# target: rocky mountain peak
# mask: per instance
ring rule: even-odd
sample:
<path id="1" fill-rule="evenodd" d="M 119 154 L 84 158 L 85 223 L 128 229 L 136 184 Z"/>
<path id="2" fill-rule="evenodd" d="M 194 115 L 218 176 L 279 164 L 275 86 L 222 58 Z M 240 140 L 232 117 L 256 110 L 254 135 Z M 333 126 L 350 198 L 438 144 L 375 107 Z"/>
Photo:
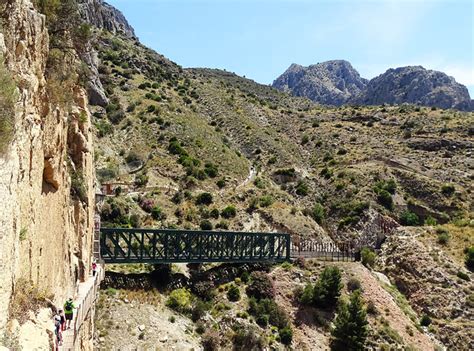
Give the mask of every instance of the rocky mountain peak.
<path id="1" fill-rule="evenodd" d="M 105 29 L 115 34 L 119 33 L 130 38 L 137 38 L 133 28 L 128 22 L 122 12 L 102 0 L 78 0 L 79 8 L 82 17 L 85 21 L 98 28 Z"/>
<path id="2" fill-rule="evenodd" d="M 333 60 L 304 67 L 293 63 L 281 76 L 274 81 L 273 86 L 278 89 L 283 91 L 290 92 L 297 96 L 304 96 L 323 104 L 336 105 L 340 105 L 346 103 L 351 96 L 358 94 L 364 89 L 367 83 L 352 66 L 348 61 L 342 60 Z"/>

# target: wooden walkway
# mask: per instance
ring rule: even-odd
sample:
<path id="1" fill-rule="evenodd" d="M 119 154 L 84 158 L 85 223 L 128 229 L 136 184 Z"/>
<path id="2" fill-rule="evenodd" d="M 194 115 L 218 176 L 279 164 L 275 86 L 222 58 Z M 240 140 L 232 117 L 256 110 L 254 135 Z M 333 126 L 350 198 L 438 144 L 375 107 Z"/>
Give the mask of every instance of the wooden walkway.
<path id="1" fill-rule="evenodd" d="M 97 272 L 95 276 L 91 276 L 84 282 L 79 284 L 78 288 L 78 292 L 74 299 L 74 304 L 77 308 L 74 312 L 74 318 L 71 324 L 71 328 L 64 331 L 63 334 L 63 344 L 58 349 L 58 351 L 71 351 L 80 350 L 80 345 L 76 344 L 78 340 L 77 337 L 80 333 L 80 330 L 85 320 L 94 317 L 90 316 L 90 312 L 96 301 L 100 283 L 104 279 L 105 273 L 101 265 L 97 264 Z"/>

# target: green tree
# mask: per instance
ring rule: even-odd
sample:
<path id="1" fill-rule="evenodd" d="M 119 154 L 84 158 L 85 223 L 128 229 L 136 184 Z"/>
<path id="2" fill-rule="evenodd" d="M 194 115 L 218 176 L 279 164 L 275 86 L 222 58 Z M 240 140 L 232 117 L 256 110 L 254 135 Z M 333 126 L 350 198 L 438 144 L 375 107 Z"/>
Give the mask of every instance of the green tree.
<path id="1" fill-rule="evenodd" d="M 331 307 L 335 305 L 339 297 L 342 286 L 341 279 L 341 273 L 338 267 L 333 266 L 329 267 L 326 267 L 321 274 L 319 279 L 314 287 L 313 296 L 313 301 L 316 306 L 325 307 Z"/>
<path id="2" fill-rule="evenodd" d="M 414 213 L 410 211 L 405 211 L 401 213 L 400 218 L 400 222 L 402 225 L 409 226 L 416 226 L 420 224 L 420 221 L 418 216 Z"/>
<path id="3" fill-rule="evenodd" d="M 355 290 L 350 297 L 350 303 L 341 302 L 334 324 L 334 328 L 332 331 L 333 340 L 331 344 L 331 349 L 337 351 L 356 351 L 365 349 L 365 343 L 368 332 L 368 324 L 366 316 L 366 310 L 363 304 L 362 298 L 359 290 Z"/>
<path id="4" fill-rule="evenodd" d="M 311 217 L 319 224 L 321 224 L 324 219 L 325 215 L 325 211 L 323 206 L 319 203 L 315 203 L 315 204 L 312 210 L 311 211 Z"/>

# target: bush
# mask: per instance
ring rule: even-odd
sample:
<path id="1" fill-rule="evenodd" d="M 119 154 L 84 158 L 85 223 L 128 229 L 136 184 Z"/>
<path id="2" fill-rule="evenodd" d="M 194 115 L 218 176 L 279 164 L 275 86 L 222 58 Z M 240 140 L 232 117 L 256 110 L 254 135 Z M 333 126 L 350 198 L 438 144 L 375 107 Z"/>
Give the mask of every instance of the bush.
<path id="1" fill-rule="evenodd" d="M 203 220 L 200 222 L 200 226 L 201 230 L 212 230 L 213 228 L 213 227 L 212 223 L 208 220 Z"/>
<path id="2" fill-rule="evenodd" d="M 202 336 L 202 343 L 204 351 L 219 351 L 220 339 L 219 335 L 217 331 L 212 329 L 212 330 L 205 331 L 207 332 Z"/>
<path id="3" fill-rule="evenodd" d="M 421 326 L 425 326 L 426 327 L 430 325 L 432 321 L 430 317 L 428 315 L 424 314 L 421 318 L 420 320 L 420 324 Z"/>
<path id="4" fill-rule="evenodd" d="M 233 350 L 263 350 L 265 345 L 264 339 L 260 336 L 259 336 L 257 331 L 253 327 L 249 327 L 245 328 L 239 327 L 235 332 L 232 339 L 233 341 Z"/>
<path id="5" fill-rule="evenodd" d="M 250 275 L 248 271 L 244 271 L 241 275 L 240 278 L 243 283 L 248 283 L 250 279 Z"/>
<path id="6" fill-rule="evenodd" d="M 199 297 L 203 299 L 208 301 L 212 299 L 215 295 L 214 286 L 212 282 L 208 281 L 200 281 L 196 283 L 195 283 L 192 288 L 194 293 Z"/>
<path id="7" fill-rule="evenodd" d="M 393 209 L 393 200 L 391 195 L 388 191 L 384 190 L 380 190 L 377 197 L 378 202 L 383 206 L 388 209 L 391 210 Z"/>
<path id="8" fill-rule="evenodd" d="M 331 343 L 331 349 L 344 351 L 349 350 L 365 350 L 365 344 L 368 333 L 368 323 L 366 317 L 366 311 L 363 306 L 363 302 L 361 298 L 360 291 L 356 290 L 351 295 L 349 304 L 342 302 L 339 306 L 337 315 L 334 321 L 334 328 L 332 332 L 333 339 Z"/>
<path id="9" fill-rule="evenodd" d="M 425 225 L 432 226 L 436 226 L 437 224 L 437 220 L 434 218 L 430 216 L 428 216 L 425 221 Z"/>
<path id="10" fill-rule="evenodd" d="M 437 242 L 441 245 L 447 245 L 449 241 L 450 238 L 449 233 L 445 232 L 441 233 L 439 233 L 437 238 Z"/>
<path id="11" fill-rule="evenodd" d="M 313 300 L 314 290 L 313 285 L 310 283 L 308 283 L 303 290 L 300 300 L 301 303 L 307 305 L 308 305 L 312 304 Z"/>
<path id="12" fill-rule="evenodd" d="M 324 208 L 320 203 L 316 203 L 311 211 L 311 216 L 318 224 L 322 224 L 322 220 L 323 221 L 325 216 L 325 212 Z"/>
<path id="13" fill-rule="evenodd" d="M 279 330 L 279 334 L 281 342 L 285 345 L 290 345 L 292 341 L 293 333 L 293 332 L 290 326 L 288 326 Z"/>
<path id="14" fill-rule="evenodd" d="M 361 284 L 359 280 L 355 278 L 351 278 L 347 283 L 347 289 L 351 292 L 355 291 L 356 290 L 361 290 Z"/>
<path id="15" fill-rule="evenodd" d="M 154 220 L 160 220 L 162 217 L 162 209 L 157 205 L 151 209 L 151 215 Z"/>
<path id="16" fill-rule="evenodd" d="M 232 284 L 227 292 L 227 297 L 229 300 L 234 302 L 240 300 L 240 291 L 238 287 L 236 285 Z"/>
<path id="17" fill-rule="evenodd" d="M 255 316 L 256 320 L 259 325 L 263 327 L 270 324 L 280 329 L 286 327 L 289 323 L 289 318 L 285 311 L 279 306 L 278 306 L 274 300 L 266 298 L 259 300 L 252 296 L 249 300 L 249 313 Z"/>
<path id="18" fill-rule="evenodd" d="M 212 204 L 213 200 L 213 195 L 207 192 L 203 192 L 205 193 L 202 193 L 197 196 L 195 201 L 197 205 L 208 205 Z"/>
<path id="19" fill-rule="evenodd" d="M 188 289 L 183 288 L 179 288 L 181 289 L 176 289 L 171 292 L 166 302 L 166 306 L 167 306 L 179 312 L 183 313 L 188 312 L 191 306 L 191 294 Z"/>
<path id="20" fill-rule="evenodd" d="M 363 265 L 372 268 L 375 262 L 376 254 L 372 249 L 365 247 L 361 249 L 361 260 Z"/>
<path id="21" fill-rule="evenodd" d="M 220 189 L 224 188 L 226 184 L 226 181 L 223 179 L 221 179 L 217 181 L 216 184 L 219 188 Z"/>
<path id="22" fill-rule="evenodd" d="M 235 207 L 231 205 L 229 206 L 228 206 L 221 211 L 221 216 L 227 219 L 231 218 L 236 216 L 236 212 L 237 212 Z"/>
<path id="23" fill-rule="evenodd" d="M 467 249 L 467 250 L 465 258 L 465 264 L 467 268 L 471 271 L 474 271 L 474 246 L 472 246 Z"/>
<path id="24" fill-rule="evenodd" d="M 407 226 L 416 226 L 420 224 L 420 222 L 419 217 L 414 213 L 409 211 L 405 211 L 403 212 L 402 212 L 399 219 L 401 224 Z"/>
<path id="25" fill-rule="evenodd" d="M 307 184 L 304 181 L 300 180 L 297 185 L 296 188 L 296 194 L 302 196 L 306 196 L 309 192 L 309 188 Z"/>
<path id="26" fill-rule="evenodd" d="M 208 177 L 213 178 L 217 177 L 218 173 L 218 167 L 215 165 L 211 163 L 206 163 L 204 167 L 204 171 Z"/>
<path id="27" fill-rule="evenodd" d="M 251 281 L 246 290 L 247 296 L 254 297 L 258 299 L 269 298 L 273 298 L 275 294 L 273 284 L 271 280 L 265 272 L 256 271 L 251 273 L 250 277 Z"/>
<path id="28" fill-rule="evenodd" d="M 199 300 L 197 300 L 193 305 L 191 314 L 191 318 L 193 322 L 196 322 L 202 318 L 205 314 L 208 309 L 208 306 L 203 301 Z"/>
<path id="29" fill-rule="evenodd" d="M 461 271 L 458 271 L 457 273 L 457 277 L 461 279 L 466 281 L 470 281 L 470 279 L 469 275 Z"/>
<path id="30" fill-rule="evenodd" d="M 141 161 L 141 159 L 137 152 L 132 151 L 131 150 L 125 158 L 126 163 L 129 164 Z"/>
<path id="31" fill-rule="evenodd" d="M 268 207 L 272 205 L 274 201 L 273 197 L 270 195 L 263 195 L 259 200 L 260 206 L 264 207 Z"/>
<path id="32" fill-rule="evenodd" d="M 449 197 L 450 196 L 454 194 L 455 190 L 455 189 L 454 185 L 450 184 L 446 184 L 442 186 L 441 189 L 442 194 Z"/>

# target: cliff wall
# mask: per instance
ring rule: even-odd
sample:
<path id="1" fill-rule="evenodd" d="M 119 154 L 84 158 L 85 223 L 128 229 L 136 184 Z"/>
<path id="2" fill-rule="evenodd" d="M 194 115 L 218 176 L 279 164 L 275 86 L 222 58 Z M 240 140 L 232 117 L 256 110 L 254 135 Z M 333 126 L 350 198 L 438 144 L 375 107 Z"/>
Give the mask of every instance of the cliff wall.
<path id="1" fill-rule="evenodd" d="M 35 335 L 37 348 L 48 348 L 50 335 L 44 330 L 46 323 L 20 323 L 15 320 L 22 316 L 15 315 L 15 311 L 24 311 L 26 306 L 18 306 L 25 303 L 17 297 L 28 290 L 32 301 L 37 293 L 39 301 L 49 300 L 57 306 L 61 306 L 65 298 L 74 294 L 77 282 L 89 274 L 92 250 L 94 203 L 94 180 L 92 131 L 85 90 L 76 85 L 71 92 L 71 100 L 66 104 L 52 102 L 46 70 L 49 53 L 49 40 L 44 16 L 37 11 L 29 0 L 2 0 L 0 4 L 2 23 L 0 38 L 0 48 L 6 67 L 17 85 L 17 101 L 13 118 L 14 133 L 6 151 L 0 155 L 0 342 L 2 334 L 6 333 L 18 336 L 20 345 L 28 345 L 28 339 Z M 34 319 L 41 315 L 41 308 L 37 314 L 28 313 L 28 319 Z M 36 334 L 32 332 L 25 333 L 25 327 L 38 329 Z"/>

